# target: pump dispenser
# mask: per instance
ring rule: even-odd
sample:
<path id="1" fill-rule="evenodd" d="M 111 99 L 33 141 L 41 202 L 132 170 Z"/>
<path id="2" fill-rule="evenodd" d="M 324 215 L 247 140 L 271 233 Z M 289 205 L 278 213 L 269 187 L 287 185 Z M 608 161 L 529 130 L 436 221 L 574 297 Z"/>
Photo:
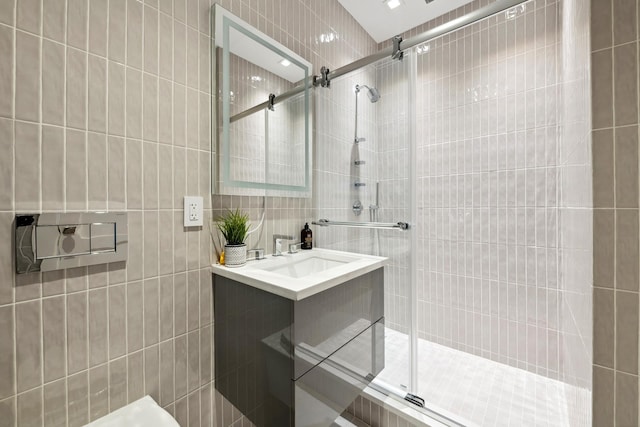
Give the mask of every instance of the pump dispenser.
<path id="1" fill-rule="evenodd" d="M 305 225 L 301 232 L 301 249 L 308 250 L 312 249 L 313 245 L 312 231 L 309 227 L 308 223 L 305 223 Z"/>

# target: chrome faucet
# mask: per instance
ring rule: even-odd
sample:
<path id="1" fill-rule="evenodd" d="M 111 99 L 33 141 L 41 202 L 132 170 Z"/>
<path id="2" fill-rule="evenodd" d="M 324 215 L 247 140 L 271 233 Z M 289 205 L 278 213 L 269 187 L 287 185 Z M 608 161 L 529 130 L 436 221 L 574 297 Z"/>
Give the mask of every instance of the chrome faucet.
<path id="1" fill-rule="evenodd" d="M 294 238 L 293 236 L 287 235 L 274 234 L 273 237 L 273 250 L 272 255 L 275 256 L 282 256 L 282 241 L 285 240 L 293 240 Z"/>

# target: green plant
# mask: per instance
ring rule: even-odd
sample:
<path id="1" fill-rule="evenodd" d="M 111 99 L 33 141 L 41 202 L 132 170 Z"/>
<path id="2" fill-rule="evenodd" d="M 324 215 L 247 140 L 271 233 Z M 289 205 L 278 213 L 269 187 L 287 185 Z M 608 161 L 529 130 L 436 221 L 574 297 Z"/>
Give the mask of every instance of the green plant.
<path id="1" fill-rule="evenodd" d="M 238 208 L 234 211 L 229 211 L 217 220 L 217 227 L 226 239 L 228 245 L 240 245 L 244 243 L 249 229 L 248 219 L 248 215 L 242 212 Z"/>

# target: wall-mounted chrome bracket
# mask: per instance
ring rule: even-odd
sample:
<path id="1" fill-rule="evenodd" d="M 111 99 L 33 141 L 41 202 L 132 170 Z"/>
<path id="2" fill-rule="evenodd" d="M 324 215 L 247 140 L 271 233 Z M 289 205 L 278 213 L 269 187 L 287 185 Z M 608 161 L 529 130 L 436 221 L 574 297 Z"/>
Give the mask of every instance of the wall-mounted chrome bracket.
<path id="1" fill-rule="evenodd" d="M 329 75 L 330 71 L 328 67 L 322 66 L 320 72 L 320 76 L 314 76 L 313 79 L 313 85 L 316 86 L 320 86 L 324 88 L 329 88 L 331 83 L 329 77 Z"/>
<path id="2" fill-rule="evenodd" d="M 393 48 L 392 59 L 398 60 L 402 60 L 404 56 L 404 52 L 401 49 L 401 44 L 403 40 L 403 36 L 397 35 L 393 38 Z"/>
<path id="3" fill-rule="evenodd" d="M 273 111 L 275 111 L 274 104 L 275 106 L 276 95 L 272 93 L 270 95 L 269 93 L 268 106 L 268 110 Z"/>
<path id="4" fill-rule="evenodd" d="M 16 274 L 57 270 L 75 267 L 126 261 L 128 250 L 128 226 L 126 213 L 44 213 L 42 214 L 21 214 L 15 216 L 15 244 Z"/>

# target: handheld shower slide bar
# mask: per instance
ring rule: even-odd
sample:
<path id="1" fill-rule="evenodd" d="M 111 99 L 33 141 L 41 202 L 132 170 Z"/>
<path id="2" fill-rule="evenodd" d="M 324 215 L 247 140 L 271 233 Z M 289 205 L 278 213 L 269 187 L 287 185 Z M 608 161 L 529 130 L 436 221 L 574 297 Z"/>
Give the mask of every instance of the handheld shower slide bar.
<path id="1" fill-rule="evenodd" d="M 498 0 L 486 6 L 434 28 L 401 42 L 401 49 L 406 50 L 481 20 L 516 6 L 529 0 Z M 395 53 L 393 45 L 369 56 L 362 58 L 342 67 L 327 73 L 325 77 L 329 80 L 337 78 L 387 57 L 390 57 Z M 281 94 L 276 97 L 274 104 L 282 102 L 302 92 L 308 88 L 313 87 L 314 76 L 311 76 L 292 89 Z M 230 121 L 233 122 L 259 111 L 263 110 L 271 105 L 269 100 L 248 109 L 231 117 Z"/>

